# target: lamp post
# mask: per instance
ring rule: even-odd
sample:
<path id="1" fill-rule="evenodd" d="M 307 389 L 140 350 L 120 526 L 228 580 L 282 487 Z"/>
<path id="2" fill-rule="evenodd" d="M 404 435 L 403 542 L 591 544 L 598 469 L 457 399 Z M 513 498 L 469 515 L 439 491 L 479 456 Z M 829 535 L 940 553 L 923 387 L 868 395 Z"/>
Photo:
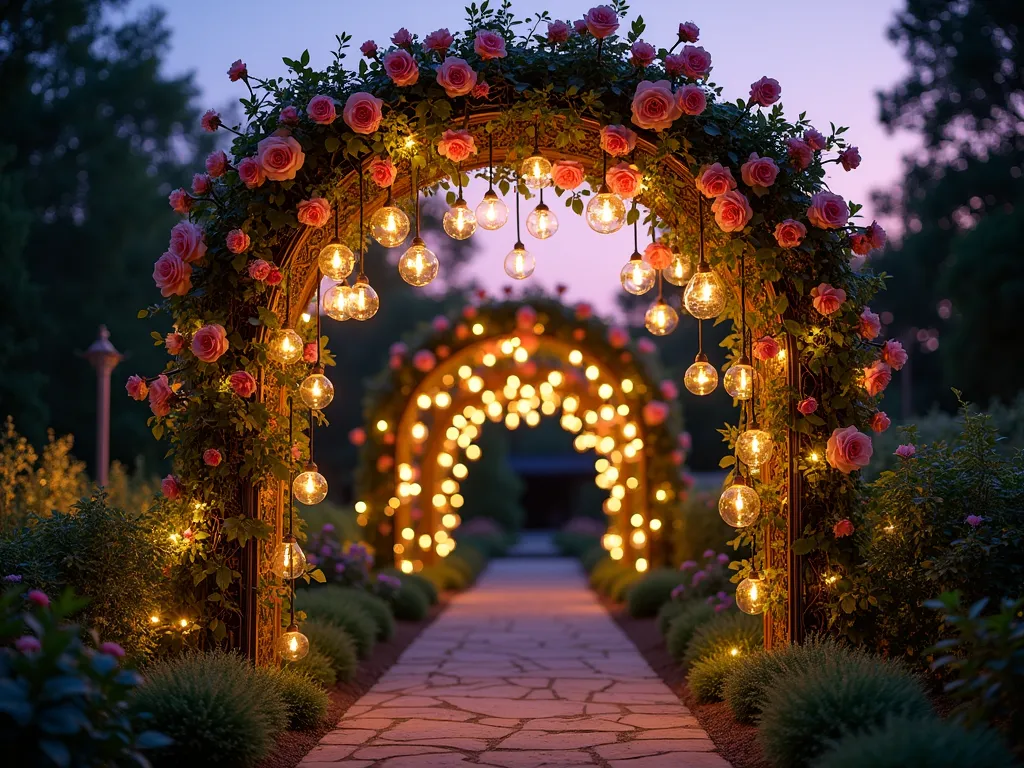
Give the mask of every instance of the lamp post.
<path id="1" fill-rule="evenodd" d="M 111 375 L 114 369 L 123 358 L 122 354 L 118 352 L 109 339 L 110 333 L 104 324 L 99 329 L 99 336 L 88 349 L 84 355 L 97 372 L 97 389 L 96 466 L 97 484 L 101 487 L 107 486 L 110 461 L 109 457 L 110 427 L 110 393 Z"/>

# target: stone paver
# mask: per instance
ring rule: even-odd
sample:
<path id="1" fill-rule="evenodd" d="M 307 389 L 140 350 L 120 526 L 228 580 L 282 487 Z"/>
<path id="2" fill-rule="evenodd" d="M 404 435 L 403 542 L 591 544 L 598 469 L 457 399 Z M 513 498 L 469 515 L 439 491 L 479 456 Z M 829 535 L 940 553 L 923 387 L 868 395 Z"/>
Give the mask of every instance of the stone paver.
<path id="1" fill-rule="evenodd" d="M 456 597 L 442 616 L 415 640 L 395 665 L 349 711 L 300 764 L 300 768 L 335 766 L 386 768 L 446 768 L 450 766 L 497 766 L 503 768 L 586 766 L 653 768 L 730 768 L 690 712 L 652 670 L 590 592 L 576 561 L 553 558 L 513 558 L 494 562 L 475 588 Z"/>

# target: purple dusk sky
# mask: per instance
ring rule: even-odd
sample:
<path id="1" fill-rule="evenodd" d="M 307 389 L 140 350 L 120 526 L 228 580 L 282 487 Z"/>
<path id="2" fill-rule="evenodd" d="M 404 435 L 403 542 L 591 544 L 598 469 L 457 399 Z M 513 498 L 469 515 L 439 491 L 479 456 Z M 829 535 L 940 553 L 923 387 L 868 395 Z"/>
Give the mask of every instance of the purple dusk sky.
<path id="1" fill-rule="evenodd" d="M 692 20 L 701 28 L 700 44 L 713 55 L 712 81 L 723 86 L 726 99 L 746 97 L 751 83 L 763 75 L 777 78 L 783 87 L 782 101 L 790 117 L 803 111 L 826 134 L 830 122 L 851 127 L 847 135 L 864 157 L 861 168 L 848 174 L 833 164 L 827 179 L 834 192 L 866 205 L 867 222 L 871 218 L 870 191 L 899 180 L 901 155 L 914 146 L 912 136 L 889 136 L 879 124 L 875 92 L 896 82 L 907 67 L 884 33 L 903 0 L 863 0 L 857 3 L 808 3 L 804 0 L 732 0 L 728 2 L 689 4 L 656 0 L 633 1 L 627 23 L 639 13 L 648 25 L 643 37 L 657 47 L 673 44 L 679 22 Z M 285 74 L 281 56 L 296 57 L 308 48 L 314 68 L 328 65 L 335 45 L 334 35 L 344 31 L 354 36 L 349 65 L 356 65 L 359 43 L 372 38 L 383 47 L 400 26 L 422 36 L 442 26 L 454 31 L 464 29 L 464 0 L 357 2 L 353 0 L 201 0 L 160 1 L 174 34 L 167 69 L 172 74 L 194 71 L 202 106 L 221 109 L 245 93 L 242 84 L 229 82 L 226 71 L 231 62 L 241 57 L 254 75 L 265 77 Z M 559 215 L 561 231 L 543 243 L 523 234 L 539 263 L 532 280 L 550 289 L 558 282 L 569 284 L 569 299 L 590 301 L 607 312 L 620 289 L 617 273 L 632 251 L 631 234 L 624 229 L 612 237 L 593 234 L 582 220 L 556 202 L 551 208 Z M 486 287 L 496 291 L 508 283 L 500 263 L 514 241 L 511 220 L 505 229 L 474 235 L 480 253 L 470 268 Z M 516 0 L 514 9 L 520 18 L 546 8 L 554 18 L 579 19 L 591 5 L 586 2 Z M 466 198 L 475 205 L 486 186 L 474 182 Z M 136 2 L 135 9 L 154 3 Z M 443 247 L 438 251 L 444 268 Z"/>

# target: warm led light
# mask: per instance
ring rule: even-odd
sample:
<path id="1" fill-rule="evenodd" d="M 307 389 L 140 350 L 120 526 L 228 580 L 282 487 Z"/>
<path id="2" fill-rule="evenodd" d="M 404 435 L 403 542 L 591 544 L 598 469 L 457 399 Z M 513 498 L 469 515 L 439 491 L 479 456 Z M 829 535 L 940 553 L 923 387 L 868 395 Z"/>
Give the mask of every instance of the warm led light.
<path id="1" fill-rule="evenodd" d="M 520 169 L 520 177 L 527 186 L 532 189 L 540 189 L 551 185 L 551 163 L 547 159 L 540 155 L 532 155 L 524 160 Z"/>
<path id="2" fill-rule="evenodd" d="M 310 375 L 303 380 L 299 389 L 300 398 L 307 407 L 314 410 L 321 410 L 329 405 L 333 400 L 335 392 L 334 387 L 330 380 L 324 375 L 322 367 L 316 366 Z"/>
<path id="3" fill-rule="evenodd" d="M 482 452 L 480 447 L 476 445 L 470 445 L 465 451 L 466 458 L 471 461 L 475 461 L 479 459 Z"/>
<path id="4" fill-rule="evenodd" d="M 652 519 L 649 524 L 651 530 L 656 531 L 660 530 L 662 526 L 661 520 L 657 519 Z"/>
<path id="5" fill-rule="evenodd" d="M 425 424 L 421 422 L 417 422 L 410 428 L 410 435 L 413 441 L 417 443 L 423 442 L 428 437 L 428 430 Z"/>
<path id="6" fill-rule="evenodd" d="M 773 450 L 773 442 L 769 433 L 756 427 L 743 431 L 737 440 L 736 447 L 737 457 L 741 462 L 754 469 L 758 468 L 770 460 Z"/>
<path id="7" fill-rule="evenodd" d="M 298 501 L 307 506 L 318 504 L 326 498 L 328 487 L 327 481 L 317 470 L 316 463 L 310 462 L 305 466 L 305 471 L 296 476 L 292 485 L 293 494 Z"/>
<path id="8" fill-rule="evenodd" d="M 472 331 L 474 335 L 481 336 L 484 332 L 484 326 L 480 323 L 475 323 L 472 327 Z"/>
<path id="9" fill-rule="evenodd" d="M 331 280 L 342 281 L 352 273 L 357 259 L 351 249 L 335 238 L 329 243 L 320 250 L 318 257 L 318 264 L 323 275 Z"/>
<path id="10" fill-rule="evenodd" d="M 477 229 L 477 219 L 474 213 L 469 208 L 465 200 L 460 196 L 444 215 L 442 225 L 445 232 L 454 239 L 459 240 L 468 239 Z"/>
<path id="11" fill-rule="evenodd" d="M 732 657 L 737 657 L 740 653 L 740 649 L 736 647 L 732 647 L 729 652 Z"/>
<path id="12" fill-rule="evenodd" d="M 303 339 L 292 328 L 285 328 L 273 332 L 268 341 L 267 355 L 273 361 L 285 365 L 293 364 L 301 358 L 303 353 Z"/>
<path id="13" fill-rule="evenodd" d="M 691 267 L 689 259 L 681 255 L 676 254 L 667 268 L 664 269 L 662 273 L 666 281 L 673 285 L 680 286 L 685 286 L 691 275 Z"/>
<path id="14" fill-rule="evenodd" d="M 684 306 L 691 315 L 697 319 L 705 320 L 715 318 L 724 310 L 726 298 L 724 289 L 720 280 L 705 261 L 698 264 L 697 271 L 688 283 L 684 292 Z"/>
<path id="15" fill-rule="evenodd" d="M 668 493 L 664 489 L 660 489 L 655 492 L 655 497 L 658 502 L 662 502 L 666 501 L 668 497 Z"/>
<path id="16" fill-rule="evenodd" d="M 756 374 L 748 358 L 741 356 L 736 363 L 727 369 L 723 382 L 725 390 L 734 398 L 740 400 L 749 400 L 753 395 Z"/>
<path id="17" fill-rule="evenodd" d="M 648 571 L 648 561 L 644 558 L 638 558 L 635 563 L 635 568 L 637 572 L 642 573 Z"/>
<path id="18" fill-rule="evenodd" d="M 744 579 L 737 585 L 735 597 L 737 607 L 743 612 L 754 615 L 763 613 L 765 609 L 765 598 L 762 581 L 758 576 L 753 575 Z"/>
<path id="19" fill-rule="evenodd" d="M 448 408 L 451 405 L 452 401 L 451 395 L 447 392 L 438 392 L 434 398 L 434 402 L 437 408 L 444 409 Z"/>
<path id="20" fill-rule="evenodd" d="M 718 384 L 718 373 L 714 366 L 709 363 L 706 356 L 702 353 L 696 356 L 694 363 L 690 365 L 684 375 L 684 385 L 688 391 L 695 395 L 703 396 L 709 394 L 715 390 Z"/>
<path id="21" fill-rule="evenodd" d="M 355 284 L 350 290 L 346 307 L 348 315 L 355 320 L 364 321 L 373 317 L 379 309 L 379 298 L 376 292 L 369 284 L 365 276 L 361 274 L 357 279 Z"/>
<path id="22" fill-rule="evenodd" d="M 427 549 L 431 547 L 433 542 L 431 536 L 428 534 L 422 534 L 418 540 L 419 546 L 423 549 Z"/>
<path id="23" fill-rule="evenodd" d="M 657 277 L 657 271 L 642 259 L 640 253 L 634 253 L 633 257 L 627 263 L 620 272 L 620 282 L 625 291 L 633 295 L 642 295 L 648 292 L 654 287 Z"/>
<path id="24" fill-rule="evenodd" d="M 630 524 L 636 528 L 644 524 L 643 516 L 638 513 L 634 513 L 630 519 Z"/>
<path id="25" fill-rule="evenodd" d="M 159 616 L 155 615 L 154 615 L 150 617 L 150 620 L 152 624 L 158 624 L 160 620 Z"/>
<path id="26" fill-rule="evenodd" d="M 600 234 L 610 234 L 622 228 L 626 219 L 626 208 L 622 199 L 616 194 L 610 192 L 606 186 L 602 186 L 600 192 L 591 199 L 586 208 L 586 216 L 587 222 L 591 229 Z"/>
<path id="27" fill-rule="evenodd" d="M 399 207 L 392 205 L 387 205 L 374 213 L 370 220 L 370 229 L 372 237 L 385 247 L 392 248 L 399 246 L 406 240 L 410 230 L 410 222 L 408 217 Z"/>
<path id="28" fill-rule="evenodd" d="M 559 225 L 557 218 L 554 213 L 550 210 L 546 204 L 540 203 L 527 217 L 526 224 L 528 232 L 534 237 L 541 240 L 549 238 L 557 232 Z"/>
<path id="29" fill-rule="evenodd" d="M 569 363 L 575 366 L 579 366 L 582 362 L 583 358 L 582 352 L 574 349 L 569 352 L 568 359 Z"/>
<path id="30" fill-rule="evenodd" d="M 594 365 L 589 365 L 585 370 L 585 375 L 588 380 L 592 381 L 596 381 L 600 374 L 599 369 Z"/>
<path id="31" fill-rule="evenodd" d="M 389 426 L 386 420 L 381 419 L 376 423 L 376 427 L 378 431 L 384 433 L 388 431 Z"/>
<path id="32" fill-rule="evenodd" d="M 300 632 L 297 625 L 291 624 L 287 629 L 279 638 L 277 644 L 277 650 L 280 656 L 287 661 L 295 662 L 305 657 L 309 651 L 309 642 L 307 637 Z"/>
<path id="33" fill-rule="evenodd" d="M 408 574 L 413 572 L 414 568 L 413 563 L 407 560 L 403 560 L 400 564 L 400 568 L 402 572 Z"/>
<path id="34" fill-rule="evenodd" d="M 678 313 L 667 302 L 659 298 L 647 311 L 645 315 L 645 326 L 649 332 L 656 336 L 664 336 L 672 332 L 677 327 L 679 320 Z"/>
<path id="35" fill-rule="evenodd" d="M 342 282 L 334 285 L 327 289 L 324 293 L 321 300 L 325 313 L 331 318 L 335 320 L 342 321 L 349 319 L 348 308 L 348 300 L 351 289 L 346 283 Z"/>
<path id="36" fill-rule="evenodd" d="M 278 577 L 284 579 L 295 579 L 302 575 L 305 571 L 307 560 L 295 536 L 288 533 L 276 549 L 272 559 L 271 570 Z"/>
<path id="37" fill-rule="evenodd" d="M 624 555 L 624 550 L 620 547 L 614 547 L 609 553 L 610 557 L 614 560 L 620 560 Z"/>
<path id="38" fill-rule="evenodd" d="M 446 528 L 454 528 L 458 521 L 458 518 L 453 513 L 447 513 L 442 516 L 442 525 Z"/>
<path id="39" fill-rule="evenodd" d="M 504 260 L 504 271 L 510 277 L 517 280 L 522 280 L 531 276 L 535 270 L 536 266 L 536 261 L 534 256 L 527 250 L 522 242 L 517 241 L 512 251 L 507 254 Z"/>
<path id="40" fill-rule="evenodd" d="M 497 195 L 493 190 L 488 190 L 475 212 L 478 225 L 486 230 L 493 231 L 501 228 L 507 221 L 509 213 L 508 207 Z"/>
<path id="41" fill-rule="evenodd" d="M 404 540 L 410 541 L 415 538 L 415 533 L 413 529 L 406 527 L 401 531 L 401 535 Z"/>
<path id="42" fill-rule="evenodd" d="M 735 528 L 743 528 L 752 525 L 760 515 L 760 500 L 756 492 L 749 486 L 744 478 L 738 476 L 732 485 L 724 491 L 720 497 L 718 506 L 721 518 L 729 525 Z"/>
<path id="43" fill-rule="evenodd" d="M 555 387 L 560 386 L 564 378 L 560 371 L 551 371 L 548 375 L 547 379 L 550 384 Z"/>
<path id="44" fill-rule="evenodd" d="M 422 287 L 428 285 L 437 276 L 439 269 L 439 261 L 436 255 L 427 248 L 423 240 L 419 237 L 415 237 L 411 245 L 403 254 L 399 260 L 398 265 L 399 274 L 406 283 L 415 287 Z"/>

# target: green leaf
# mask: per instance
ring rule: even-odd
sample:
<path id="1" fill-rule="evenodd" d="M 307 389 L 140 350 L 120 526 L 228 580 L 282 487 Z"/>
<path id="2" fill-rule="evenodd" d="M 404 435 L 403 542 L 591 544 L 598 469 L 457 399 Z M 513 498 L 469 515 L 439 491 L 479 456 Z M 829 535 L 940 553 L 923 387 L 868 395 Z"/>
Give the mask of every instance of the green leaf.
<path id="1" fill-rule="evenodd" d="M 335 136 L 328 136 L 324 141 L 325 148 L 328 152 L 333 154 L 339 150 L 341 146 L 340 140 Z"/>
<path id="2" fill-rule="evenodd" d="M 720 468 L 724 468 L 736 465 L 736 457 L 731 455 L 721 457 L 719 464 Z"/>
<path id="3" fill-rule="evenodd" d="M 315 581 L 319 583 L 326 583 L 326 578 L 321 569 L 317 568 L 309 573 L 309 576 Z"/>
<path id="4" fill-rule="evenodd" d="M 811 552 L 817 547 L 817 541 L 813 538 L 800 538 L 793 542 L 792 548 L 792 552 L 797 555 L 805 555 Z"/>
<path id="5" fill-rule="evenodd" d="M 137 312 L 137 319 L 144 319 L 149 316 L 149 311 L 146 309 L 142 309 Z"/>

